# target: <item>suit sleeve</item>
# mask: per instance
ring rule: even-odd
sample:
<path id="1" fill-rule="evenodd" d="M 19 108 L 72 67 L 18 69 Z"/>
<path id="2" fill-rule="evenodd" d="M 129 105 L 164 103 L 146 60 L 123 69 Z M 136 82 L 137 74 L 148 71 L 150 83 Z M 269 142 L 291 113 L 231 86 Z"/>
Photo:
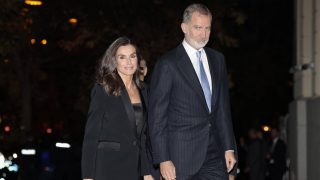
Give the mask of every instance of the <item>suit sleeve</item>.
<path id="1" fill-rule="evenodd" d="M 89 108 L 87 121 L 85 129 L 85 133 L 83 142 L 82 155 L 82 177 L 85 179 L 94 179 L 95 177 L 95 168 L 96 161 L 95 163 L 99 136 L 100 135 L 102 116 L 103 118 L 103 111 L 101 110 L 102 102 L 101 103 L 102 88 L 98 86 L 100 85 L 95 85 L 91 92 L 91 100 Z"/>
<path id="2" fill-rule="evenodd" d="M 218 108 L 216 125 L 219 130 L 218 132 L 223 151 L 231 150 L 235 151 L 234 152 L 237 159 L 237 153 L 235 137 L 233 131 L 233 127 L 231 118 L 230 105 L 229 94 L 228 77 L 225 62 L 223 55 L 220 56 L 221 64 L 220 62 L 221 77 L 219 93 L 217 97 L 218 98 L 217 105 Z M 235 167 L 231 173 L 231 174 L 236 175 L 236 167 L 237 169 L 236 165 Z"/>
<path id="3" fill-rule="evenodd" d="M 148 118 L 151 143 L 153 162 L 154 164 L 158 164 L 165 161 L 170 160 L 168 149 L 167 129 L 168 115 L 167 117 L 171 90 L 172 86 L 172 77 L 170 72 L 170 68 L 167 61 L 165 63 L 164 59 L 160 59 L 157 63 L 153 71 L 153 74 L 151 80 L 150 89 L 149 110 L 149 114 Z"/>
<path id="4" fill-rule="evenodd" d="M 228 78 L 223 55 L 220 59 L 221 60 L 221 76 L 220 74 L 221 79 L 219 84 L 219 93 L 217 96 L 217 104 L 218 112 L 216 113 L 217 117 L 216 125 L 219 130 L 219 135 L 222 146 L 223 151 L 231 150 L 235 150 L 235 142 L 232 123 L 231 118 L 230 106 L 229 101 L 229 97 Z"/>

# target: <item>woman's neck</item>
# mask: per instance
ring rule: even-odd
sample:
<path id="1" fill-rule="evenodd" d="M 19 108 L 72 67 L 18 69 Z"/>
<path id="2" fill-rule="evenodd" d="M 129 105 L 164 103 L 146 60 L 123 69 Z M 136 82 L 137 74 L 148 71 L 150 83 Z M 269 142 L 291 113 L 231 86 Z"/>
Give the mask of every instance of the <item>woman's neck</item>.
<path id="1" fill-rule="evenodd" d="M 121 77 L 124 84 L 127 90 L 128 88 L 129 90 L 135 87 L 134 83 L 133 78 L 132 76 L 124 76 L 126 77 Z"/>

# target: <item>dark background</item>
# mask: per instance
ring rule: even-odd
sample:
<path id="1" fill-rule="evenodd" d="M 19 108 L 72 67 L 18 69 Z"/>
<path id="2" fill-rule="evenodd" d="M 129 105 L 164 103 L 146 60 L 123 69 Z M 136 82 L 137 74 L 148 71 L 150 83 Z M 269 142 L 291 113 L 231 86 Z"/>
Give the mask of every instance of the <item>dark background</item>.
<path id="1" fill-rule="evenodd" d="M 81 157 L 76 156 L 80 151 L 88 106 L 90 90 L 94 82 L 94 73 L 97 62 L 112 41 L 121 36 L 128 36 L 136 41 L 148 65 L 150 74 L 157 57 L 181 43 L 183 38 L 180 26 L 183 11 L 189 3 L 198 2 L 206 4 L 213 13 L 213 20 L 211 37 L 207 46 L 217 49 L 225 55 L 228 67 L 233 121 L 235 132 L 237 137 L 245 135 L 249 127 L 259 127 L 263 125 L 277 126 L 280 117 L 288 114 L 288 104 L 292 99 L 292 75 L 288 72 L 293 62 L 294 40 L 294 11 L 293 2 L 288 0 L 215 0 L 207 1 L 173 0 L 119 0 L 115 1 L 95 0 L 67 0 L 43 1 L 43 6 L 33 6 L 27 5 L 21 0 L 0 0 L 0 100 L 0 151 L 11 151 L 8 149 L 16 149 L 26 143 L 30 137 L 39 144 L 46 142 L 52 143 L 62 139 L 71 143 L 76 147 L 75 162 Z M 71 24 L 68 20 L 75 17 L 79 22 Z M 39 43 L 43 39 L 47 40 L 46 46 Z M 3 130 L 9 126 L 11 131 Z M 35 44 L 30 43 L 34 37 Z M 45 146 L 50 147 L 50 143 Z"/>

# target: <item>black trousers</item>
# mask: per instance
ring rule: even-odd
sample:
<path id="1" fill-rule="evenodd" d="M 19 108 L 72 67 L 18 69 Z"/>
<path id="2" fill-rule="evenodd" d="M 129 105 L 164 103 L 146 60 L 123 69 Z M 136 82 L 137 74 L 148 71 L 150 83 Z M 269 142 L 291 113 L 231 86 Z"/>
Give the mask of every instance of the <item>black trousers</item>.
<path id="1" fill-rule="evenodd" d="M 225 161 L 224 152 L 221 151 L 219 147 L 220 147 L 219 143 L 217 142 L 213 136 L 210 136 L 210 142 L 207 153 L 206 158 L 202 166 L 198 172 L 194 175 L 190 176 L 177 175 L 177 180 L 227 180 L 229 179 L 229 175 L 228 175 Z"/>

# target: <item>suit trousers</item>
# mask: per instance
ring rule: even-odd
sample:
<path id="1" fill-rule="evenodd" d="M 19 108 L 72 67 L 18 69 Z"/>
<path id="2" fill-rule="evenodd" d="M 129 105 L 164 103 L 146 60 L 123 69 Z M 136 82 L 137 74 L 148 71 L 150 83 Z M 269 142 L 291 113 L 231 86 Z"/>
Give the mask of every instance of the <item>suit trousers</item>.
<path id="1" fill-rule="evenodd" d="M 221 151 L 219 144 L 212 134 L 210 134 L 210 141 L 205 161 L 204 162 L 199 171 L 194 175 L 189 176 L 177 175 L 177 180 L 227 180 L 229 179 L 229 175 L 228 175 L 225 161 L 224 152 Z"/>

